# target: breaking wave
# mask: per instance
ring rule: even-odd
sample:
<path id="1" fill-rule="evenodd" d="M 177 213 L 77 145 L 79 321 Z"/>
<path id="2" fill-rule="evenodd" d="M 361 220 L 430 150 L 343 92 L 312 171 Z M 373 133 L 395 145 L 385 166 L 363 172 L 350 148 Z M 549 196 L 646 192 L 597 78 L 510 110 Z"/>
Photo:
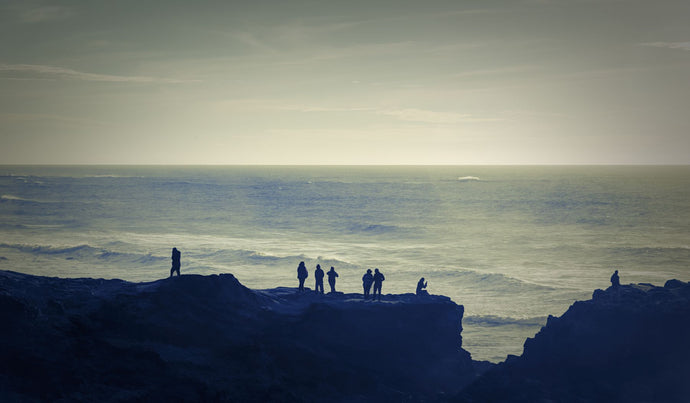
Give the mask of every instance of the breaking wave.
<path id="1" fill-rule="evenodd" d="M 377 224 L 356 224 L 354 225 L 350 225 L 348 229 L 353 232 L 368 234 L 382 234 L 394 232 L 401 230 L 398 226 L 391 225 Z"/>
<path id="2" fill-rule="evenodd" d="M 56 256 L 63 257 L 67 260 L 94 261 L 122 262 L 135 263 L 141 265 L 145 265 L 151 263 L 156 263 L 168 259 L 168 257 L 156 256 L 149 253 L 145 254 L 127 253 L 113 251 L 84 244 L 76 246 L 59 247 L 39 245 L 0 244 L 0 248 L 13 249 L 23 253 L 38 255 Z"/>
<path id="3" fill-rule="evenodd" d="M 462 284 L 469 284 L 492 293 L 500 294 L 504 293 L 525 292 L 546 292 L 559 290 L 558 288 L 547 286 L 526 281 L 500 273 L 485 273 L 473 270 L 465 269 L 461 270 L 444 270 L 441 272 L 433 272 L 436 278 L 440 276 L 447 279 L 450 282 Z"/>
<path id="4" fill-rule="evenodd" d="M 37 200 L 28 199 L 8 194 L 7 194 L 0 196 L 0 202 L 21 203 L 27 203 L 38 204 L 45 203 Z"/>
<path id="5" fill-rule="evenodd" d="M 471 325 L 488 327 L 505 326 L 509 325 L 525 327 L 540 327 L 546 324 L 547 317 L 536 317 L 517 319 L 518 318 L 503 317 L 492 315 L 479 315 L 477 316 L 467 316 L 463 318 L 463 323 Z"/>

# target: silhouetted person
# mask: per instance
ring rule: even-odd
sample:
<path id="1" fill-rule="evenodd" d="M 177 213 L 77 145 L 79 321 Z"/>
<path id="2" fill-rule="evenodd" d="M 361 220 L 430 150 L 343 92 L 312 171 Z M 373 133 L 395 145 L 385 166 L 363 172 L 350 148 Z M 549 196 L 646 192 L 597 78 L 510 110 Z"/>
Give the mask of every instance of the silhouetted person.
<path id="1" fill-rule="evenodd" d="M 330 271 L 327 272 L 329 287 L 330 285 L 330 292 L 335 294 L 336 290 L 335 291 L 336 278 L 338 277 L 338 273 L 334 271 L 334 267 L 330 267 Z"/>
<path id="2" fill-rule="evenodd" d="M 369 296 L 371 288 L 371 286 L 374 280 L 371 269 L 367 269 L 367 271 L 363 277 L 362 276 L 364 295 L 364 299 L 367 299 Z"/>
<path id="3" fill-rule="evenodd" d="M 610 280 L 613 288 L 618 288 L 620 285 L 620 281 L 618 273 L 618 270 L 615 270 L 615 271 L 611 277 Z"/>
<path id="4" fill-rule="evenodd" d="M 308 272 L 304 262 L 303 261 L 299 263 L 297 270 L 297 277 L 299 280 L 299 291 L 302 292 L 304 291 L 304 283 L 306 279 L 308 276 Z"/>
<path id="5" fill-rule="evenodd" d="M 175 272 L 176 272 L 178 276 L 180 276 L 181 258 L 181 253 L 176 247 L 172 247 L 172 266 L 170 272 L 170 277 L 172 277 Z"/>
<path id="6" fill-rule="evenodd" d="M 324 272 L 321 268 L 319 264 L 317 264 L 315 272 L 315 288 L 316 292 L 324 293 L 324 289 L 323 282 Z"/>
<path id="7" fill-rule="evenodd" d="M 427 283 L 423 277 L 418 281 L 416 289 L 416 295 L 421 296 L 427 296 L 430 294 L 424 289 L 427 287 Z"/>
<path id="8" fill-rule="evenodd" d="M 373 298 L 376 299 L 378 294 L 378 299 L 380 302 L 381 298 L 381 293 L 382 283 L 385 279 L 384 275 L 376 268 L 375 271 L 373 278 L 374 292 Z"/>

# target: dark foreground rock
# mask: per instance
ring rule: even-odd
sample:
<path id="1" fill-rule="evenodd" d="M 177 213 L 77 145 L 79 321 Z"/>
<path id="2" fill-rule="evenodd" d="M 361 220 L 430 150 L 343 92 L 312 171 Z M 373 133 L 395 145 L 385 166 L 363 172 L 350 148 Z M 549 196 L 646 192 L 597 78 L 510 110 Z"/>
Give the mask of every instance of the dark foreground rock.
<path id="1" fill-rule="evenodd" d="M 461 322 L 464 309 L 443 296 L 420 298 L 410 294 L 384 296 L 383 302 L 362 301 L 360 295 L 297 293 L 292 289 L 253 291 L 241 285 L 231 274 L 208 276 L 187 275 L 148 283 L 131 283 L 119 280 L 47 278 L 0 271 L 0 345 L 0 401 L 410 401 L 448 400 L 478 375 L 469 354 L 461 348 Z"/>
<path id="2" fill-rule="evenodd" d="M 592 300 L 574 303 L 560 318 L 550 317 L 547 324 L 534 338 L 526 341 L 522 356 L 509 359 L 488 372 L 465 390 L 456 400 L 464 402 L 690 402 L 690 284 L 671 279 L 662 288 L 647 284 L 630 285 L 594 291 Z"/>

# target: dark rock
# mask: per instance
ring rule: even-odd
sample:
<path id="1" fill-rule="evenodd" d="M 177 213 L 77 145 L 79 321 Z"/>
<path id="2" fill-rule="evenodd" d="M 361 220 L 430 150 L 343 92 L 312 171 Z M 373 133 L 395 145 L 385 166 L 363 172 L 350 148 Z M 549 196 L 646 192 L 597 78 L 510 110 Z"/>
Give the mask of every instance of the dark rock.
<path id="1" fill-rule="evenodd" d="M 187 275 L 146 283 L 131 283 L 119 280 L 47 278 L 0 271 L 0 313 L 5 329 L 0 335 L 0 395 L 19 401 L 366 401 L 417 401 L 442 400 L 457 393 L 480 373 L 492 367 L 491 363 L 473 363 L 468 352 L 462 349 L 461 328 L 463 309 L 446 297 L 434 296 L 422 300 L 412 295 L 385 295 L 382 302 L 361 301 L 361 295 L 302 293 L 288 288 L 254 291 L 245 288 L 233 275 L 205 276 Z"/>
<path id="2" fill-rule="evenodd" d="M 513 402 L 540 402 L 545 401 L 578 402 L 686 402 L 690 400 L 690 346 L 690 300 L 687 293 L 688 283 L 673 281 L 671 287 L 656 287 L 646 284 L 631 285 L 594 291 L 593 300 L 576 302 L 559 318 L 550 317 L 545 327 L 533 338 L 525 341 L 523 356 L 507 360 L 482 376 L 457 397 L 457 401 L 472 402 L 498 401 Z"/>
<path id="3" fill-rule="evenodd" d="M 672 279 L 670 280 L 669 280 L 665 283 L 664 288 L 679 288 L 684 287 L 688 284 L 676 279 Z"/>

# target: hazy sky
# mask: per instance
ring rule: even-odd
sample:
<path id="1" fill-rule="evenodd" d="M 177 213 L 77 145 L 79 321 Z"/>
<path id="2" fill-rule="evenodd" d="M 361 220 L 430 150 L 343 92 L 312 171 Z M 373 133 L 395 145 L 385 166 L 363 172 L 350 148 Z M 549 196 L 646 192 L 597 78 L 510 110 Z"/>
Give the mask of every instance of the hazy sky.
<path id="1" fill-rule="evenodd" d="M 401 1 L 287 1 L 14 1 L 0 0 L 0 163 L 361 164 L 616 163 L 690 163 L 690 1 L 611 0 Z"/>

